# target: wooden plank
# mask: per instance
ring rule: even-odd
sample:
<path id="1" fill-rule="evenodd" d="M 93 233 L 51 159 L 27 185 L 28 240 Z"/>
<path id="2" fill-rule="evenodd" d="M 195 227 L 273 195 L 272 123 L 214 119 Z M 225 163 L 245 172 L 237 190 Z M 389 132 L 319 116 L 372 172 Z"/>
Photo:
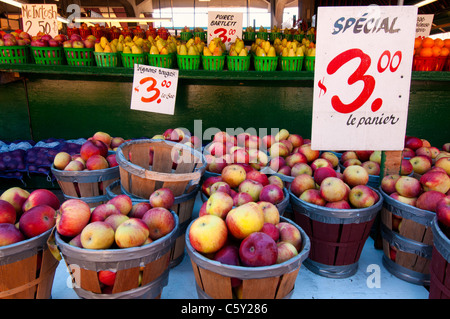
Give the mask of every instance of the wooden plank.
<path id="1" fill-rule="evenodd" d="M 78 268 L 79 272 L 80 272 L 78 277 L 77 274 L 73 274 L 76 280 L 78 278 L 80 282 L 77 282 L 78 286 L 85 290 L 96 293 L 101 293 L 101 290 L 97 272 L 92 270 L 88 270 L 83 268 Z"/>
<path id="2" fill-rule="evenodd" d="M 144 267 L 142 280 L 142 284 L 144 285 L 152 281 L 153 281 L 161 275 L 168 268 L 170 260 L 170 251 L 169 251 L 159 258 L 149 263 Z"/>
<path id="3" fill-rule="evenodd" d="M 127 291 L 138 287 L 139 283 L 140 267 L 136 267 L 132 268 L 124 269 L 116 271 L 116 277 L 112 292 L 117 293 Z"/>
<path id="4" fill-rule="evenodd" d="M 8 264 L 0 266 L 0 292 L 4 292 L 14 288 L 19 287 L 30 282 L 36 278 L 37 258 L 36 254 L 25 259 Z M 35 295 L 36 287 L 31 287 L 15 294 L 6 297 L 3 299 L 34 299 Z"/>
<path id="5" fill-rule="evenodd" d="M 42 260 L 40 274 L 40 279 L 42 279 L 37 288 L 36 299 L 45 299 L 50 298 L 51 294 L 52 287 L 54 279 L 54 275 L 57 267 L 59 263 L 53 256 L 49 249 L 45 249 L 42 253 Z"/>
<path id="6" fill-rule="evenodd" d="M 242 299 L 274 299 L 276 295 L 277 288 L 279 284 L 280 278 L 278 275 L 273 277 L 269 277 L 257 279 L 244 279 L 242 283 L 243 286 L 242 291 Z"/>
<path id="7" fill-rule="evenodd" d="M 382 154 L 381 162 L 380 169 L 381 167 L 380 174 L 380 181 L 384 176 L 388 175 L 393 174 L 399 174 L 401 167 L 402 151 L 400 150 L 398 151 L 383 151 Z"/>
<path id="8" fill-rule="evenodd" d="M 206 269 L 198 267 L 198 269 L 204 291 L 213 299 L 232 299 L 233 295 L 232 296 L 231 277 L 226 277 Z"/>
<path id="9" fill-rule="evenodd" d="M 291 292 L 294 288 L 297 276 L 300 269 L 300 267 L 297 268 L 297 269 L 288 273 L 283 275 L 281 278 L 277 292 L 275 299 L 281 299 L 283 298 Z"/>
<path id="10" fill-rule="evenodd" d="M 337 243 L 339 240 L 341 224 L 328 224 L 312 220 L 311 252 L 315 253 L 309 257 L 315 261 L 323 264 L 330 265 L 334 265 L 336 256 L 337 246 L 333 245 L 333 243 Z"/>

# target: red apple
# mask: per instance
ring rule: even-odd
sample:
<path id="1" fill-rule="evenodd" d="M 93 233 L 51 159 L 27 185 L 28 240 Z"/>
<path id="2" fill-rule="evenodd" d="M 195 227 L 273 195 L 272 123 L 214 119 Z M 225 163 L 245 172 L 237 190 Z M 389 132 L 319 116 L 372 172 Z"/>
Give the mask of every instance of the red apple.
<path id="1" fill-rule="evenodd" d="M 264 216 L 264 222 L 267 223 L 271 223 L 275 225 L 279 223 L 280 219 L 280 214 L 278 208 L 273 204 L 269 202 L 261 201 L 259 201 L 258 204 L 261 208 L 263 212 Z"/>
<path id="2" fill-rule="evenodd" d="M 390 197 L 396 200 L 397 200 L 402 203 L 413 206 L 416 207 L 417 197 L 406 197 L 401 195 L 396 192 L 390 194 Z"/>
<path id="3" fill-rule="evenodd" d="M 30 209 L 20 217 L 19 224 L 19 229 L 27 238 L 31 238 L 39 235 L 43 233 L 52 228 L 55 224 L 55 209 L 47 205 L 39 205 L 41 206 L 36 206 Z"/>
<path id="4" fill-rule="evenodd" d="M 146 212 L 152 208 L 149 202 L 140 202 L 133 205 L 131 210 L 128 215 L 128 217 L 133 218 L 142 218 L 142 217 Z"/>
<path id="5" fill-rule="evenodd" d="M 142 219 L 147 225 L 150 233 L 149 236 L 152 240 L 156 240 L 168 234 L 175 228 L 176 224 L 175 218 L 169 210 L 165 208 L 161 207 L 157 207 L 151 209 L 145 213 Z"/>
<path id="6" fill-rule="evenodd" d="M 351 207 L 347 200 L 339 200 L 341 201 L 331 202 L 327 202 L 325 205 L 325 207 L 329 208 L 338 209 L 351 209 Z"/>
<path id="7" fill-rule="evenodd" d="M 418 197 L 422 191 L 422 189 L 421 185 L 419 181 L 413 177 L 406 176 L 402 176 L 396 181 L 395 186 L 396 192 L 400 195 L 407 197 Z"/>
<path id="8" fill-rule="evenodd" d="M 436 204 L 436 213 L 438 221 L 444 225 L 445 226 L 450 227 L 450 195 L 447 195 Z"/>
<path id="9" fill-rule="evenodd" d="M 275 158 L 280 157 L 286 158 L 290 153 L 288 146 L 287 147 L 284 143 L 278 142 L 274 142 L 276 143 L 272 144 L 269 150 L 269 154 L 271 158 Z"/>
<path id="10" fill-rule="evenodd" d="M 82 244 L 81 243 L 81 233 L 71 239 L 68 243 L 69 245 L 74 246 L 79 248 L 83 248 Z"/>
<path id="11" fill-rule="evenodd" d="M 59 234 L 63 236 L 70 237 L 74 237 L 79 234 L 82 230 L 88 223 L 90 219 L 91 211 L 89 205 L 83 201 L 78 199 L 69 199 L 62 203 L 57 213 L 56 222 L 56 228 Z"/>
<path id="12" fill-rule="evenodd" d="M 124 194 L 120 194 L 112 198 L 106 203 L 111 204 L 112 204 L 117 208 L 118 208 L 121 213 L 125 215 L 128 215 L 131 210 L 133 206 L 131 199 L 128 195 Z"/>
<path id="13" fill-rule="evenodd" d="M 416 155 L 409 160 L 411 163 L 413 167 L 414 172 L 418 174 L 423 174 L 429 170 L 430 170 L 432 165 L 431 160 L 432 159 L 422 155 Z"/>
<path id="14" fill-rule="evenodd" d="M 241 166 L 236 164 L 232 164 L 227 166 L 223 169 L 221 176 L 222 176 L 222 180 L 229 184 L 231 188 L 237 188 L 241 182 L 245 180 L 246 178 L 246 173 L 245 169 Z"/>
<path id="15" fill-rule="evenodd" d="M 126 216 L 128 215 L 118 214 L 112 214 L 105 219 L 104 222 L 110 225 L 114 230 L 115 231 L 120 224 L 132 217 Z M 135 216 L 134 218 L 136 218 Z"/>
<path id="16" fill-rule="evenodd" d="M 343 162 L 342 166 L 346 167 L 345 168 L 352 165 L 359 165 L 359 167 L 362 163 L 359 159 L 355 158 L 351 158 L 349 159 L 344 162 Z"/>
<path id="17" fill-rule="evenodd" d="M 409 148 L 404 148 L 402 152 L 402 158 L 405 159 L 409 159 L 415 156 L 415 151 Z"/>
<path id="18" fill-rule="evenodd" d="M 143 245 L 149 236 L 149 228 L 143 220 L 136 218 L 130 218 L 118 226 L 115 232 L 115 241 L 118 247 L 123 248 L 137 247 Z"/>
<path id="19" fill-rule="evenodd" d="M 378 198 L 377 194 L 369 187 L 365 185 L 357 185 L 351 189 L 349 195 L 349 201 L 353 207 L 358 208 L 366 208 L 372 206 L 377 202 Z"/>
<path id="20" fill-rule="evenodd" d="M 405 147 L 414 150 L 414 151 L 423 146 L 423 142 L 420 138 L 408 136 L 406 137 L 405 138 Z"/>
<path id="21" fill-rule="evenodd" d="M 440 200 L 446 196 L 444 193 L 437 191 L 431 190 L 423 193 L 417 198 L 416 207 L 422 209 L 434 212 L 436 212 L 436 208 L 437 204 Z"/>
<path id="22" fill-rule="evenodd" d="M 3 223 L 7 223 L 14 224 L 16 221 L 17 215 L 14 206 L 6 200 L 1 200 L 0 198 L 0 224 Z"/>
<path id="23" fill-rule="evenodd" d="M 253 200 L 252 196 L 248 193 L 244 192 L 239 192 L 233 198 L 233 206 L 240 206 L 246 203 L 250 202 L 254 201 Z"/>
<path id="24" fill-rule="evenodd" d="M 411 163 L 408 159 L 402 158 L 401 162 L 400 175 L 410 175 L 414 171 Z"/>
<path id="25" fill-rule="evenodd" d="M 113 151 L 114 150 L 126 141 L 121 137 L 113 137 L 111 140 L 110 147 Z"/>
<path id="26" fill-rule="evenodd" d="M 115 282 L 116 276 L 116 272 L 111 271 L 107 270 L 101 270 L 99 271 L 98 272 L 98 278 L 101 283 L 108 286 L 113 286 Z"/>
<path id="27" fill-rule="evenodd" d="M 321 197 L 328 202 L 334 202 L 343 200 L 347 194 L 347 187 L 344 182 L 340 179 L 336 177 L 326 177 L 320 185 L 320 189 L 319 189 Z"/>
<path id="28" fill-rule="evenodd" d="M 259 200 L 269 202 L 276 205 L 283 201 L 285 197 L 284 194 L 283 189 L 281 189 L 278 185 L 272 184 L 270 184 L 263 187 L 260 193 Z"/>
<path id="29" fill-rule="evenodd" d="M 357 185 L 366 185 L 369 179 L 369 175 L 366 170 L 362 167 L 358 165 L 351 165 L 347 167 L 346 167 L 343 173 L 343 178 L 344 182 L 348 184 L 351 188 Z"/>
<path id="30" fill-rule="evenodd" d="M 248 179 L 256 181 L 260 183 L 264 186 L 269 184 L 269 179 L 267 175 L 257 170 L 253 170 L 246 173 L 246 179 Z"/>
<path id="31" fill-rule="evenodd" d="M 108 167 L 114 167 L 118 166 L 118 164 L 116 158 L 116 154 L 114 153 L 115 154 L 111 154 L 106 157 L 106 159 L 108 163 Z"/>
<path id="32" fill-rule="evenodd" d="M 229 194 L 231 194 L 231 187 L 226 183 L 222 181 L 220 181 L 215 183 L 210 186 L 210 195 L 211 195 L 216 192 L 223 192 Z"/>
<path id="33" fill-rule="evenodd" d="M 238 187 L 239 192 L 244 192 L 249 194 L 255 202 L 259 200 L 261 191 L 262 191 L 264 187 L 261 183 L 254 180 L 248 179 L 246 179 L 240 183 L 239 188 Z"/>
<path id="34" fill-rule="evenodd" d="M 93 155 L 100 155 L 106 158 L 108 153 L 108 146 L 104 143 L 101 141 L 97 140 L 90 138 L 92 139 L 89 139 L 82 145 L 80 150 L 80 154 L 83 160 L 86 161 Z"/>
<path id="35" fill-rule="evenodd" d="M 83 162 L 79 160 L 73 160 L 63 169 L 66 171 L 80 171 L 84 170 L 85 166 L 84 161 L 83 159 Z"/>
<path id="36" fill-rule="evenodd" d="M 450 157 L 440 157 L 442 158 L 438 158 L 435 163 L 435 167 L 439 167 L 443 169 L 444 169 L 448 176 L 449 174 L 450 176 Z"/>
<path id="37" fill-rule="evenodd" d="M 450 178 L 447 173 L 442 171 L 436 170 L 430 170 L 421 176 L 419 180 L 422 186 L 424 191 L 426 192 L 431 190 L 438 191 L 445 194 L 450 188 Z"/>
<path id="38" fill-rule="evenodd" d="M 220 262 L 223 264 L 238 266 L 240 265 L 239 252 L 239 248 L 233 245 L 226 245 L 223 247 L 214 254 L 213 260 Z M 231 278 L 231 284 L 233 288 L 238 287 L 242 282 L 242 280 L 238 278 Z"/>
<path id="39" fill-rule="evenodd" d="M 220 192 L 215 192 L 208 198 L 206 208 L 206 213 L 208 214 L 217 216 L 223 219 L 225 219 L 227 215 L 233 207 L 234 202 L 232 197 L 228 193 Z"/>
<path id="40" fill-rule="evenodd" d="M 95 207 L 91 214 L 90 223 L 97 221 L 103 221 L 108 217 L 113 214 L 121 214 L 120 210 L 115 206 L 112 204 L 105 203 L 103 204 L 98 205 L 100 206 Z"/>
<path id="41" fill-rule="evenodd" d="M 320 194 L 320 191 L 316 189 L 307 189 L 298 197 L 302 200 L 306 202 L 320 206 L 325 206 L 326 203 L 325 199 L 322 198 Z"/>
<path id="42" fill-rule="evenodd" d="M 292 182 L 291 183 L 290 189 L 292 193 L 298 197 L 300 197 L 303 192 L 308 189 L 314 189 L 316 184 L 312 176 L 311 176 L 307 174 L 302 174 L 297 176 L 296 176 Z"/>
<path id="43" fill-rule="evenodd" d="M 112 139 L 112 138 L 109 133 L 99 131 L 95 133 L 94 134 L 92 137 L 93 139 L 102 141 L 109 149 Z"/>
<path id="44" fill-rule="evenodd" d="M 362 162 L 364 162 L 369 161 L 370 157 L 370 155 L 374 152 L 371 150 L 357 150 L 353 152 L 357 153 L 356 154 L 358 159 Z"/>
<path id="45" fill-rule="evenodd" d="M 269 163 L 269 166 L 273 171 L 278 172 L 278 171 L 281 167 L 286 166 L 286 161 L 283 157 L 279 156 L 272 158 Z"/>
<path id="46" fill-rule="evenodd" d="M 328 159 L 322 158 L 320 157 L 312 161 L 310 165 L 313 172 L 319 168 L 322 167 L 326 167 L 330 168 L 334 170 L 333 165 Z"/>
<path id="47" fill-rule="evenodd" d="M 285 186 L 283 181 L 280 177 L 275 175 L 268 176 L 269 184 L 274 184 L 278 185 L 281 189 L 284 189 Z"/>
<path id="48" fill-rule="evenodd" d="M 22 207 L 27 198 L 29 197 L 30 193 L 27 191 L 19 187 L 12 187 L 3 192 L 1 196 L 0 197 L 1 200 L 4 200 L 12 204 L 16 212 L 18 218 L 22 213 Z"/>
<path id="49" fill-rule="evenodd" d="M 290 223 L 288 222 L 281 222 L 276 225 L 280 233 L 280 241 L 288 242 L 290 243 L 299 251 L 301 250 L 302 240 L 301 234 L 298 228 Z"/>
<path id="50" fill-rule="evenodd" d="M 69 164 L 72 159 L 70 154 L 66 152 L 58 152 L 55 156 L 53 162 L 54 167 L 59 170 L 64 170 L 65 167 Z"/>
<path id="51" fill-rule="evenodd" d="M 104 156 L 95 154 L 89 157 L 86 162 L 86 168 L 89 170 L 99 170 L 108 168 L 109 166 L 108 162 Z"/>
<path id="52" fill-rule="evenodd" d="M 313 175 L 313 171 L 309 164 L 305 163 L 298 163 L 294 165 L 291 170 L 291 176 L 294 177 L 295 177 L 302 174 L 307 174 L 311 176 Z"/>
<path id="53" fill-rule="evenodd" d="M 311 144 L 304 144 L 300 146 L 298 151 L 306 156 L 309 163 L 313 162 L 316 159 L 320 156 L 320 151 L 318 150 L 312 150 L 311 148 Z"/>
<path id="54" fill-rule="evenodd" d="M 315 169 L 313 173 L 314 179 L 315 182 L 320 186 L 323 180 L 329 177 L 337 177 L 337 173 L 336 172 L 332 167 L 327 166 L 323 166 Z"/>
<path id="55" fill-rule="evenodd" d="M 395 185 L 395 184 L 400 177 L 400 175 L 398 174 L 388 174 L 383 177 L 380 183 L 380 185 L 382 190 L 389 195 L 395 192 L 396 192 Z"/>
<path id="56" fill-rule="evenodd" d="M 278 243 L 277 244 L 277 259 L 276 264 L 280 264 L 298 255 L 298 251 L 297 250 L 291 243 L 282 241 Z"/>
<path id="57" fill-rule="evenodd" d="M 288 165 L 284 166 L 279 169 L 277 173 L 282 175 L 291 176 L 291 169 Z"/>
<path id="58" fill-rule="evenodd" d="M 361 166 L 367 171 L 369 175 L 373 175 L 376 176 L 380 175 L 380 164 L 376 163 L 378 162 L 370 161 L 366 161 L 361 164 Z"/>
<path id="59" fill-rule="evenodd" d="M 249 235 L 242 241 L 239 250 L 239 255 L 243 265 L 249 267 L 267 266 L 275 264 L 277 259 L 277 246 L 275 241 L 268 235 L 264 233 L 260 232 L 254 232 Z"/>
<path id="60" fill-rule="evenodd" d="M 300 163 L 306 163 L 308 162 L 306 157 L 303 153 L 295 152 L 297 153 L 292 153 L 292 154 L 286 157 L 285 162 L 286 160 L 286 165 L 292 168 L 295 164 Z"/>
<path id="61" fill-rule="evenodd" d="M 271 223 L 265 222 L 261 230 L 261 232 L 265 233 L 268 235 L 276 242 L 279 240 L 280 236 L 280 232 L 276 225 Z"/>
<path id="62" fill-rule="evenodd" d="M 270 149 L 271 146 L 276 142 L 275 137 L 276 136 L 271 135 L 267 135 L 263 137 L 261 142 L 263 146 L 265 146 L 266 149 Z"/>
<path id="63" fill-rule="evenodd" d="M 188 235 L 189 241 L 193 248 L 197 251 L 204 254 L 214 253 L 220 250 L 225 244 L 227 240 L 228 234 L 227 226 L 224 220 L 217 216 L 208 214 L 203 216 L 199 217 L 192 222 L 189 228 Z"/>
<path id="64" fill-rule="evenodd" d="M 0 224 L 0 247 L 9 245 L 25 240 L 25 238 L 23 234 L 12 224 L 6 223 L 2 223 L 4 224 Z"/>
<path id="65" fill-rule="evenodd" d="M 303 137 L 301 135 L 297 134 L 290 134 L 287 139 L 287 140 L 291 142 L 294 148 L 298 147 L 302 145 L 303 145 Z"/>
<path id="66" fill-rule="evenodd" d="M 201 189 L 204 194 L 208 196 L 210 195 L 210 186 L 214 184 L 215 182 L 222 181 L 222 177 L 220 176 L 210 176 L 204 180 L 202 184 Z"/>
<path id="67" fill-rule="evenodd" d="M 339 159 L 337 155 L 336 155 L 332 152 L 326 151 L 328 152 L 324 152 L 319 156 L 322 158 L 326 159 L 332 164 L 333 168 L 336 168 L 339 164 Z"/>
<path id="68" fill-rule="evenodd" d="M 47 205 L 51 207 L 56 210 L 60 207 L 60 203 L 59 199 L 54 193 L 49 190 L 45 189 L 37 189 L 33 191 L 32 191 L 29 196 L 23 204 L 22 208 L 23 212 L 25 212 L 34 207 L 41 205 Z"/>

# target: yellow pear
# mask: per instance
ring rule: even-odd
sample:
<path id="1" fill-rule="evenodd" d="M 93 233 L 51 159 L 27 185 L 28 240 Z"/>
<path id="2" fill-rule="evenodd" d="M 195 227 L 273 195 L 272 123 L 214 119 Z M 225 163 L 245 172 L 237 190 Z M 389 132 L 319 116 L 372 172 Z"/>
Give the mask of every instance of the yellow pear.
<path id="1" fill-rule="evenodd" d="M 135 54 L 139 54 L 143 53 L 143 52 L 142 48 L 138 47 L 137 45 L 133 45 L 131 48 L 131 53 Z"/>
<path id="2" fill-rule="evenodd" d="M 247 56 L 248 55 L 247 48 L 244 47 L 241 51 L 240 50 L 239 56 Z"/>
<path id="3" fill-rule="evenodd" d="M 256 55 L 259 56 L 267 56 L 266 52 L 261 47 L 257 47 L 256 51 Z"/>
<path id="4" fill-rule="evenodd" d="M 214 51 L 217 45 L 216 44 L 214 41 L 211 41 L 209 45 L 209 49 L 211 52 L 215 52 Z"/>
<path id="5" fill-rule="evenodd" d="M 282 50 L 281 56 L 282 54 L 283 57 L 287 57 L 289 53 L 288 49 L 286 48 L 288 47 L 284 47 Z"/>
<path id="6" fill-rule="evenodd" d="M 212 54 L 209 48 L 210 47 L 206 47 L 206 45 L 203 49 L 203 55 L 206 56 L 212 56 Z"/>
<path id="7" fill-rule="evenodd" d="M 185 44 L 181 44 L 179 48 L 178 53 L 180 55 L 188 55 L 187 48 Z"/>
<path id="8" fill-rule="evenodd" d="M 101 45 L 99 44 L 101 43 L 95 43 L 95 52 L 103 52 L 103 49 Z"/>
<path id="9" fill-rule="evenodd" d="M 122 52 L 124 49 L 123 42 L 121 42 L 119 41 L 116 47 L 118 49 L 116 50 Z"/>
<path id="10" fill-rule="evenodd" d="M 119 42 L 123 42 L 124 40 L 124 36 L 121 34 L 120 33 L 118 40 Z"/>
<path id="11" fill-rule="evenodd" d="M 302 47 L 298 47 L 296 52 L 296 56 L 304 56 L 304 53 Z"/>
<path id="12" fill-rule="evenodd" d="M 213 56 L 222 56 L 223 52 L 223 50 L 221 46 L 216 46 L 216 47 L 213 53 Z"/>
<path id="13" fill-rule="evenodd" d="M 159 54 L 160 52 L 156 46 L 154 45 L 152 45 L 150 49 L 149 54 Z"/>
<path id="14" fill-rule="evenodd" d="M 117 48 L 115 44 L 114 43 L 110 43 L 111 51 L 111 52 L 116 53 L 117 52 Z"/>
<path id="15" fill-rule="evenodd" d="M 143 46 L 144 42 L 142 38 L 138 38 L 135 40 L 132 41 L 134 42 L 136 46 L 141 47 Z"/>
<path id="16" fill-rule="evenodd" d="M 126 54 L 128 53 L 132 53 L 131 50 L 129 46 L 124 46 L 123 49 L 123 53 L 127 53 Z"/>
<path id="17" fill-rule="evenodd" d="M 192 38 L 190 39 L 186 42 L 187 49 L 188 48 L 193 44 L 194 44 L 194 39 Z"/>
<path id="18" fill-rule="evenodd" d="M 160 52 L 160 54 L 164 55 L 168 55 L 169 53 L 167 47 L 163 47 Z"/>
<path id="19" fill-rule="evenodd" d="M 112 51 L 112 50 L 109 44 L 106 44 L 103 52 L 107 53 L 111 53 Z"/>
<path id="20" fill-rule="evenodd" d="M 115 39 L 113 39 L 110 43 L 114 44 L 116 47 L 118 43 L 119 42 L 117 38 Z"/>
<path id="21" fill-rule="evenodd" d="M 294 57 L 296 52 L 292 46 L 289 50 L 288 56 L 290 57 Z"/>
<path id="22" fill-rule="evenodd" d="M 229 56 L 238 56 L 238 55 L 235 49 L 234 48 L 232 49 L 230 48 L 229 52 Z"/>
<path id="23" fill-rule="evenodd" d="M 268 53 L 270 48 L 271 48 L 271 43 L 268 41 L 264 41 L 263 46 L 264 51 L 267 53 Z"/>
<path id="24" fill-rule="evenodd" d="M 106 37 L 101 37 L 100 42 L 101 48 L 102 46 L 103 50 L 108 43 L 108 41 Z"/>
<path id="25" fill-rule="evenodd" d="M 206 47 L 204 43 L 199 43 L 194 45 L 197 47 L 197 51 L 199 52 L 203 52 L 204 47 Z"/>
<path id="26" fill-rule="evenodd" d="M 235 49 L 238 54 L 239 54 L 244 47 L 244 42 L 242 41 L 237 41 L 235 45 Z"/>
<path id="27" fill-rule="evenodd" d="M 268 51 L 267 56 L 274 57 L 276 56 L 275 48 L 272 46 L 271 46 Z"/>
<path id="28" fill-rule="evenodd" d="M 314 48 L 309 48 L 307 52 L 307 56 L 315 56 L 315 52 L 317 50 Z"/>
<path id="29" fill-rule="evenodd" d="M 188 55 L 199 55 L 199 53 L 197 47 L 195 45 L 191 45 L 190 47 L 189 45 L 188 51 Z"/>

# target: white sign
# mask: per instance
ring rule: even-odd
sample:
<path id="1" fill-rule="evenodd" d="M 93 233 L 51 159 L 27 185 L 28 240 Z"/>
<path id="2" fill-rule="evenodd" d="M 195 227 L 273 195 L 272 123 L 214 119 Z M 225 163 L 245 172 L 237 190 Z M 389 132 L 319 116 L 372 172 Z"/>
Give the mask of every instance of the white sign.
<path id="1" fill-rule="evenodd" d="M 313 106 L 312 131 L 311 138 L 312 148 L 318 150 L 402 150 L 404 146 L 404 138 L 406 129 L 416 21 L 417 21 L 417 6 L 371 6 L 365 7 L 318 7 Z"/>
<path id="2" fill-rule="evenodd" d="M 421 14 L 417 16 L 416 33 L 416 37 L 422 36 L 427 38 L 430 34 L 431 29 L 433 20 L 434 18 L 434 14 Z"/>
<path id="3" fill-rule="evenodd" d="M 23 31 L 27 32 L 32 36 L 36 36 L 40 32 L 51 35 L 54 38 L 58 33 L 58 27 L 57 16 L 58 16 L 56 4 L 22 4 L 22 15 Z"/>
<path id="4" fill-rule="evenodd" d="M 174 113 L 176 97 L 178 77 L 178 70 L 155 67 L 146 65 L 134 64 L 134 73 L 131 103 L 131 109 L 173 115 Z"/>
<path id="5" fill-rule="evenodd" d="M 219 37 L 226 46 L 227 50 L 228 50 L 231 44 L 235 42 L 237 36 L 242 40 L 242 25 L 243 15 L 242 13 L 224 12 L 208 12 L 207 44 L 209 44 L 212 39 Z"/>

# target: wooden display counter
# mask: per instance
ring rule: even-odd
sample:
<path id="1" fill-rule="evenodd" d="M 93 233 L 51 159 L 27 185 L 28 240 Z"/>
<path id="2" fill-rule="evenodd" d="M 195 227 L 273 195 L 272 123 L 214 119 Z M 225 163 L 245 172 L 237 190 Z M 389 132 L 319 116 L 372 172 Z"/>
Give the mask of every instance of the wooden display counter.
<path id="1" fill-rule="evenodd" d="M 174 116 L 138 111 L 130 109 L 133 69 L 88 67 L 0 64 L 0 140 L 32 139 L 36 141 L 51 137 L 69 139 L 90 136 L 98 130 L 126 138 L 150 137 L 163 132 L 168 128 L 182 127 L 194 131 L 194 120 L 201 120 L 202 132 L 210 128 L 217 128 L 221 130 L 241 128 L 245 130 L 249 128 L 262 129 L 283 128 L 309 138 L 311 133 L 314 73 L 306 71 L 296 72 L 262 72 L 250 71 L 242 72 L 220 71 L 179 71 L 179 79 Z M 413 135 L 427 139 L 434 145 L 440 147 L 448 140 L 448 129 L 450 90 L 450 72 L 413 72 L 408 117 L 407 135 Z M 203 136 L 207 141 L 209 136 Z"/>

